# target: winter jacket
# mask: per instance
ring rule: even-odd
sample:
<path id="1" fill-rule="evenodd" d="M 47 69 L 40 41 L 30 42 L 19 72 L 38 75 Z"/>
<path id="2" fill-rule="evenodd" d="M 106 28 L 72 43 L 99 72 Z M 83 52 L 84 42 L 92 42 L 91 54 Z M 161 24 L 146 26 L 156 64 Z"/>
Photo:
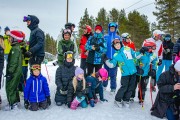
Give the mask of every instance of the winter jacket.
<path id="1" fill-rule="evenodd" d="M 86 96 L 85 95 L 83 91 L 84 90 L 83 87 L 83 80 L 77 80 L 77 82 L 76 91 L 74 88 L 75 84 L 74 86 L 73 81 L 70 82 L 68 88 L 67 99 L 67 103 L 71 103 L 73 101 L 74 97 L 78 96 L 76 97 L 81 98 L 82 96 Z M 72 79 L 77 79 L 75 77 Z"/>
<path id="2" fill-rule="evenodd" d="M 43 31 L 38 27 L 39 21 L 39 20 L 36 16 L 30 15 L 29 15 L 31 18 L 31 23 L 28 27 L 31 31 L 30 35 L 29 44 L 29 50 L 32 54 L 32 56 L 43 56 L 41 57 L 45 56 L 44 46 L 45 40 L 45 36 Z"/>
<path id="3" fill-rule="evenodd" d="M 115 67 L 118 64 L 120 68 L 122 75 L 123 76 L 132 75 L 137 72 L 134 61 L 135 57 L 136 59 L 135 53 L 132 49 L 126 46 L 123 46 L 122 48 L 115 53 L 112 60 L 110 60 L 106 61 L 107 66 L 111 68 Z"/>
<path id="4" fill-rule="evenodd" d="M 20 78 L 18 77 L 22 75 L 22 53 L 20 47 L 20 45 L 18 44 L 13 44 L 8 57 L 8 63 L 6 69 L 7 67 L 6 71 L 6 75 L 9 75 L 13 77 L 13 79 L 15 79 Z"/>
<path id="5" fill-rule="evenodd" d="M 24 99 L 29 101 L 30 103 L 35 102 L 39 103 L 40 102 L 45 101 L 48 96 L 50 96 L 50 91 L 48 86 L 47 79 L 41 74 L 37 77 L 36 77 L 32 75 L 27 79 L 25 88 L 24 89 Z"/>
<path id="6" fill-rule="evenodd" d="M 107 49 L 106 56 L 110 59 L 112 59 L 115 52 L 115 51 L 112 47 L 111 45 L 113 40 L 116 38 L 120 39 L 120 36 L 116 34 L 118 27 L 118 26 L 116 23 L 115 30 L 116 31 L 112 32 L 110 30 L 110 24 L 112 23 L 109 23 L 108 28 L 108 34 L 104 36 L 105 41 L 106 39 L 107 45 Z"/>
<path id="7" fill-rule="evenodd" d="M 1 46 L 0 44 L 0 64 L 2 64 L 2 62 L 4 66 L 4 51 L 4 50 Z M 3 69 L 3 66 L 2 67 Z"/>
<path id="8" fill-rule="evenodd" d="M 74 66 L 74 62 L 72 62 L 72 63 L 68 65 L 68 63 L 64 61 L 64 64 L 59 66 L 56 71 L 56 76 L 55 83 L 57 87 L 56 91 L 55 100 L 57 102 L 62 102 L 66 103 L 67 101 L 67 94 L 63 94 L 59 91 L 63 91 L 67 92 L 68 88 L 70 82 L 72 82 L 72 80 L 75 75 L 75 71 L 76 67 Z"/>
<path id="9" fill-rule="evenodd" d="M 173 54 L 179 54 L 180 50 L 180 37 L 174 45 L 173 50 Z"/>
<path id="10" fill-rule="evenodd" d="M 22 52 L 22 66 L 28 66 L 28 62 L 30 58 L 26 57 L 25 54 L 29 49 L 29 46 L 25 44 L 27 43 L 22 43 L 20 47 Z"/>
<path id="11" fill-rule="evenodd" d="M 5 44 L 4 54 L 9 54 L 9 53 L 11 49 L 11 45 L 9 41 L 9 36 L 5 35 L 4 36 L 4 46 Z"/>
<path id="12" fill-rule="evenodd" d="M 88 76 L 86 79 L 87 84 L 89 89 L 88 98 L 91 99 L 96 99 L 97 98 L 96 93 L 99 93 L 100 98 L 101 99 L 99 100 L 104 99 L 103 92 L 103 85 L 101 81 L 100 82 L 97 78 L 96 79 L 94 75 L 90 75 L 92 76 Z"/>
<path id="13" fill-rule="evenodd" d="M 174 43 L 171 41 L 163 41 L 163 50 L 164 48 L 163 53 L 163 60 L 172 60 L 173 49 Z M 171 50 L 169 51 L 171 52 L 167 52 L 167 49 Z"/>
<path id="14" fill-rule="evenodd" d="M 125 42 L 124 40 L 122 41 L 124 46 L 128 46 L 129 47 L 135 51 L 136 51 L 135 45 L 134 42 L 130 41 L 131 42 Z"/>
<path id="15" fill-rule="evenodd" d="M 64 53 L 68 51 L 73 51 L 75 54 L 74 43 L 74 42 L 70 40 L 66 40 L 62 39 L 64 40 L 60 40 L 58 46 L 58 63 L 61 65 L 63 63 L 64 57 Z"/>
<path id="16" fill-rule="evenodd" d="M 97 33 L 93 33 L 95 34 L 89 38 L 86 44 L 86 50 L 90 51 L 88 52 L 88 56 L 86 60 L 88 62 L 86 63 L 95 64 L 103 64 L 103 57 L 107 50 L 107 45 L 105 39 L 103 37 L 99 37 Z M 100 48 L 99 50 L 94 50 L 92 49 L 92 45 L 96 46 Z M 101 32 L 100 34 L 102 34 Z"/>
<path id="17" fill-rule="evenodd" d="M 148 76 L 148 73 L 150 69 L 150 65 L 152 62 L 152 69 L 156 70 L 157 68 L 157 57 L 154 57 L 156 58 L 151 61 L 151 58 L 155 56 L 156 56 L 155 53 L 144 52 L 146 53 L 143 55 L 139 58 L 138 58 L 137 62 L 137 66 L 139 66 L 140 63 L 142 65 L 140 67 L 143 69 L 144 73 L 142 76 L 142 77 L 147 76 Z M 136 55 L 138 56 L 142 53 L 139 52 L 137 52 Z"/>
<path id="18" fill-rule="evenodd" d="M 90 36 L 90 34 L 85 34 L 83 35 L 82 36 L 80 42 L 79 49 L 80 47 L 81 54 L 81 58 L 87 58 L 87 55 L 85 55 L 86 50 L 85 47 L 87 41 Z"/>
<path id="19" fill-rule="evenodd" d="M 175 70 L 173 65 L 171 65 L 169 70 L 164 72 L 160 75 L 160 77 L 157 83 L 158 87 L 159 90 L 154 104 L 151 110 L 151 115 L 153 115 L 157 117 L 161 118 L 165 117 L 166 113 L 168 107 L 172 108 L 173 111 L 174 109 L 173 105 L 174 103 L 174 98 L 173 100 L 174 92 L 174 86 L 176 83 L 177 82 L 174 76 L 175 74 Z"/>

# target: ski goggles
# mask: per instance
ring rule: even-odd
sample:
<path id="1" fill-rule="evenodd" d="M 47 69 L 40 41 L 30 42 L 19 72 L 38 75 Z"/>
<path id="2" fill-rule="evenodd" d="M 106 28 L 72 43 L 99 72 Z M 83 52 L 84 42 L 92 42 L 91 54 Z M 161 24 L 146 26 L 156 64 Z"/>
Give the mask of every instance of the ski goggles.
<path id="1" fill-rule="evenodd" d="M 71 30 L 69 29 L 64 29 L 63 31 L 64 35 L 66 33 L 71 33 Z"/>
<path id="2" fill-rule="evenodd" d="M 128 35 L 127 34 L 126 39 L 128 39 L 132 36 Z"/>
<path id="3" fill-rule="evenodd" d="M 108 26 L 112 27 L 116 27 L 116 24 L 114 23 L 110 23 L 110 25 Z"/>
<path id="4" fill-rule="evenodd" d="M 165 37 L 164 40 L 169 41 L 171 38 L 172 37 Z"/>
<path id="5" fill-rule="evenodd" d="M 39 71 L 41 68 L 41 66 L 37 64 L 36 65 L 32 65 L 31 69 L 34 70 L 38 69 Z"/>
<path id="6" fill-rule="evenodd" d="M 71 51 L 67 51 L 69 52 L 65 52 L 65 55 L 66 59 L 73 59 L 73 52 Z"/>
<path id="7" fill-rule="evenodd" d="M 114 45 L 121 42 L 120 41 L 119 39 L 114 39 L 113 41 L 113 45 Z"/>
<path id="8" fill-rule="evenodd" d="M 24 22 L 31 21 L 31 20 L 30 16 L 24 16 L 23 21 Z"/>

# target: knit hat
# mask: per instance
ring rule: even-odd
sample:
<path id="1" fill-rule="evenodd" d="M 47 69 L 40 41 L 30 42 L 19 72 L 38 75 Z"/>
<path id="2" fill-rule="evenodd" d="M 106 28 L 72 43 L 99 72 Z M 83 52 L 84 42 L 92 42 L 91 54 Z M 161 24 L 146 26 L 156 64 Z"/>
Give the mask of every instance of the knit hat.
<path id="1" fill-rule="evenodd" d="M 97 29 L 100 30 L 102 32 L 103 29 L 101 25 L 96 25 L 95 28 L 95 32 Z"/>
<path id="2" fill-rule="evenodd" d="M 22 42 L 24 38 L 24 35 L 21 31 L 13 30 L 11 32 L 10 30 L 10 35 L 13 39 L 12 44 L 14 42 L 18 42 L 18 43 Z"/>
<path id="3" fill-rule="evenodd" d="M 9 27 L 7 25 L 4 29 L 5 33 L 7 31 L 10 31 Z"/>
<path id="4" fill-rule="evenodd" d="M 175 63 L 174 67 L 176 71 L 180 72 L 180 60 L 179 60 Z"/>
<path id="5" fill-rule="evenodd" d="M 75 71 L 75 76 L 78 76 L 80 74 L 84 74 L 84 70 L 79 67 L 77 67 Z"/>

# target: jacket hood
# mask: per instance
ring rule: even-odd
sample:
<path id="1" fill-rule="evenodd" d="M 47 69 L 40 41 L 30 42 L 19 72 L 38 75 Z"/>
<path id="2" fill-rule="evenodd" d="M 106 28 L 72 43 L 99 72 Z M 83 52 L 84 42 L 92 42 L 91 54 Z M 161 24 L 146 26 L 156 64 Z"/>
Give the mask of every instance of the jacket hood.
<path id="1" fill-rule="evenodd" d="M 38 18 L 36 16 L 32 15 L 28 15 L 31 19 L 31 24 L 27 27 L 31 30 L 32 30 L 38 27 L 39 22 L 40 22 Z"/>
<path id="2" fill-rule="evenodd" d="M 114 22 L 112 22 L 108 24 L 108 34 L 113 34 L 111 33 L 116 34 L 118 27 L 118 25 Z M 113 32 L 110 31 L 110 27 L 113 25 L 115 27 L 115 31 Z"/>

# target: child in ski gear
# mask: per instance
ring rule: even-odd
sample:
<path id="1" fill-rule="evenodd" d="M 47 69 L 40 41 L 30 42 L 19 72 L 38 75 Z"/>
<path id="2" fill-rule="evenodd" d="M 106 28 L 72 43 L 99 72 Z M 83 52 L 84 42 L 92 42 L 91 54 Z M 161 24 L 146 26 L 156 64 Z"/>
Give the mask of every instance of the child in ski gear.
<path id="1" fill-rule="evenodd" d="M 167 71 L 172 63 L 172 59 L 173 49 L 174 44 L 171 40 L 171 35 L 170 34 L 166 34 L 164 38 L 163 45 L 163 54 L 162 58 L 163 56 L 162 60 L 163 58 L 162 63 L 163 64 L 159 65 L 157 72 L 156 79 L 158 82 L 159 77 L 162 72 L 162 71 L 164 68 L 165 66 L 165 71 Z"/>
<path id="2" fill-rule="evenodd" d="M 50 93 L 47 81 L 47 79 L 41 74 L 40 69 L 41 71 L 41 66 L 37 64 L 35 64 L 31 66 L 31 73 L 32 73 L 28 79 L 27 79 L 25 88 L 24 89 L 24 104 L 25 108 L 30 110 L 33 111 L 37 111 L 39 109 L 45 109 L 49 106 L 51 105 Z"/>
<path id="3" fill-rule="evenodd" d="M 12 109 L 17 106 L 17 103 L 20 102 L 18 87 L 22 73 L 22 54 L 20 46 L 20 42 L 21 43 L 23 39 L 23 35 L 21 31 L 17 31 L 13 30 L 15 31 L 10 31 L 9 36 L 10 34 L 10 39 L 12 48 L 11 49 L 8 57 L 8 61 L 6 69 L 6 89 L 7 97 L 9 104 L 9 108 Z"/>
<path id="4" fill-rule="evenodd" d="M 139 103 L 143 103 L 144 101 L 146 88 L 149 80 L 149 76 L 153 76 L 152 77 L 156 76 L 155 72 L 157 68 L 156 64 L 157 60 L 157 58 L 152 60 L 151 59 L 151 58 L 156 56 L 154 52 L 156 50 L 156 46 L 155 42 L 146 42 L 143 47 L 139 50 L 140 51 L 135 54 L 140 57 L 137 60 L 137 64 L 136 69 L 137 67 L 137 72 L 135 86 L 134 86 L 135 88 L 131 97 L 134 98 L 135 96 L 137 84 L 139 84 L 138 87 L 139 88 L 138 93 Z M 152 65 L 152 69 L 151 70 L 150 65 Z"/>
<path id="5" fill-rule="evenodd" d="M 88 52 L 85 48 L 85 46 L 89 37 L 92 36 L 92 29 L 89 25 L 85 25 L 87 26 L 83 27 L 84 33 L 81 38 L 79 47 L 81 52 L 81 61 L 80 66 L 84 71 L 86 77 L 86 71 L 87 67 L 86 60 L 88 53 Z"/>
<path id="6" fill-rule="evenodd" d="M 25 54 L 29 49 L 29 47 L 25 41 L 24 42 L 25 36 L 26 35 L 22 32 L 24 35 L 24 37 L 23 42 L 20 43 L 20 47 L 22 52 L 22 69 L 23 75 L 21 77 L 20 83 L 18 88 L 20 92 L 23 92 L 24 90 L 24 86 L 27 78 L 28 68 L 28 62 L 30 58 L 26 57 Z"/>
<path id="7" fill-rule="evenodd" d="M 129 104 L 129 101 L 132 94 L 132 92 L 134 88 L 136 76 L 136 69 L 135 64 L 133 58 L 135 58 L 135 52 L 130 48 L 126 46 L 123 46 L 122 42 L 118 39 L 114 39 L 112 43 L 112 47 L 116 50 L 116 52 L 111 60 L 106 60 L 105 62 L 108 67 L 112 68 L 116 66 L 118 64 L 120 68 L 122 74 L 121 81 L 121 86 L 117 93 L 115 97 L 115 102 L 120 108 L 123 104 L 123 100 L 128 108 Z"/>
<path id="8" fill-rule="evenodd" d="M 70 38 L 71 36 L 71 30 L 69 29 L 65 29 L 64 28 L 63 33 L 62 35 L 63 39 L 59 41 L 58 48 L 58 64 L 61 65 L 63 64 L 64 56 L 63 58 L 64 53 L 68 51 L 72 51 L 75 52 L 73 40 L 72 42 Z"/>
<path id="9" fill-rule="evenodd" d="M 87 93 L 86 90 L 87 92 L 86 87 L 86 82 L 84 78 L 84 72 L 81 68 L 77 67 L 75 71 L 75 75 L 73 79 L 70 83 L 68 90 L 67 98 L 68 106 L 69 107 L 74 110 L 76 110 L 79 104 L 81 104 L 79 105 L 83 108 L 86 108 L 87 107 L 86 96 Z"/>
<path id="10" fill-rule="evenodd" d="M 88 72 L 87 75 L 88 75 L 92 74 L 95 67 L 95 72 L 96 72 L 101 68 L 103 63 L 103 59 L 102 59 L 104 55 L 106 52 L 107 44 L 104 38 L 103 37 L 103 29 L 101 25 L 96 25 L 95 27 L 95 31 L 94 35 L 89 38 L 86 44 L 86 46 L 85 46 L 87 51 L 90 51 L 88 52 L 87 63 Z"/>
<path id="11" fill-rule="evenodd" d="M 160 118 L 167 117 L 168 120 L 179 120 L 180 118 L 180 98 L 180 60 L 176 62 L 175 65 L 171 65 L 168 71 L 166 71 L 161 74 L 157 83 L 158 87 L 159 90 L 157 95 L 156 98 L 155 102 L 151 109 L 151 115 L 153 115 Z"/>
<path id="12" fill-rule="evenodd" d="M 176 42 L 173 48 L 173 61 L 174 63 L 178 61 L 179 59 L 180 61 L 180 37 Z"/>
<path id="13" fill-rule="evenodd" d="M 4 39 L 4 47 L 5 45 L 4 52 L 4 57 L 7 63 L 8 59 L 8 56 L 11 49 L 11 44 L 9 39 L 9 35 L 10 31 L 9 27 L 5 27 L 4 32 L 5 32 Z"/>
<path id="14" fill-rule="evenodd" d="M 68 51 L 64 53 L 64 59 L 63 64 L 58 67 L 56 71 L 56 76 L 55 83 L 57 86 L 55 97 L 55 101 L 57 106 L 60 106 L 64 104 L 67 104 L 67 97 L 68 87 L 72 81 L 72 80 L 75 75 L 75 71 L 76 67 L 74 65 L 75 62 L 73 53 L 72 51 Z"/>
<path id="15" fill-rule="evenodd" d="M 98 102 L 98 99 L 96 95 L 98 93 L 100 97 L 100 100 L 103 102 L 108 100 L 104 99 L 103 91 L 103 87 L 102 82 L 107 80 L 108 78 L 108 73 L 106 69 L 102 68 L 99 70 L 99 71 L 93 74 L 92 74 L 86 78 L 86 80 L 89 90 L 88 96 L 89 102 L 91 107 L 93 107 L 96 105 L 94 104 Z"/>
<path id="16" fill-rule="evenodd" d="M 115 51 L 111 45 L 112 41 L 116 38 L 120 39 L 120 37 L 121 36 L 117 35 L 118 26 L 115 22 L 111 22 L 110 24 L 109 22 L 108 29 L 108 34 L 104 36 L 104 40 L 105 39 L 107 43 L 107 47 L 106 56 L 108 59 L 112 59 L 115 52 Z M 117 66 L 113 67 L 115 68 L 110 68 L 105 64 L 104 63 L 104 68 L 108 71 L 109 75 L 108 73 L 109 77 L 107 78 L 110 78 L 110 84 L 111 92 L 114 93 L 115 93 L 117 85 L 116 82 L 117 70 Z M 108 85 L 108 79 L 107 81 L 103 81 L 103 86 L 106 88 Z"/>
<path id="17" fill-rule="evenodd" d="M 30 57 L 29 63 L 31 67 L 32 64 L 37 64 L 41 65 L 41 64 L 44 59 L 45 53 L 44 49 L 45 37 L 44 33 L 38 26 L 39 22 L 40 22 L 38 18 L 36 16 L 32 15 L 27 15 L 29 16 L 24 16 L 23 22 L 27 22 L 27 27 L 31 30 L 29 42 L 29 52 L 28 50 L 25 54 L 26 57 Z"/>
<path id="18" fill-rule="evenodd" d="M 135 51 L 136 51 L 135 45 L 134 42 L 132 42 L 130 38 L 131 38 L 131 35 L 128 33 L 123 33 L 121 37 L 122 37 L 122 41 L 124 46 L 128 46 L 129 47 Z"/>
<path id="19" fill-rule="evenodd" d="M 0 35 L 0 67 L 1 65 L 0 70 L 0 91 L 1 89 L 1 83 L 3 71 L 4 65 L 4 47 L 5 49 L 4 43 L 4 39 L 2 35 Z M 0 105 L 2 101 L 1 98 L 1 94 L 0 96 Z"/>

